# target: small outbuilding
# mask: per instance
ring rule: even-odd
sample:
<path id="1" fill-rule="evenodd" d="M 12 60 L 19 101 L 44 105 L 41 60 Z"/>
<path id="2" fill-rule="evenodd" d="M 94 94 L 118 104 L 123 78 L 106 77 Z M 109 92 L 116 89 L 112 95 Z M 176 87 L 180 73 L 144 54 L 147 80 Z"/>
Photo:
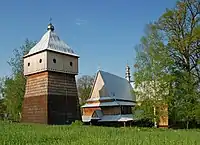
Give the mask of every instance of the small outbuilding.
<path id="1" fill-rule="evenodd" d="M 126 79 L 104 71 L 99 70 L 97 73 L 93 87 L 90 96 L 85 105 L 82 106 L 82 110 L 83 114 L 82 117 L 82 121 L 86 123 L 124 123 L 124 125 L 133 121 L 133 118 L 132 109 L 136 104 L 136 99 L 134 95 L 133 94 L 133 89 L 130 83 L 130 79 Z"/>

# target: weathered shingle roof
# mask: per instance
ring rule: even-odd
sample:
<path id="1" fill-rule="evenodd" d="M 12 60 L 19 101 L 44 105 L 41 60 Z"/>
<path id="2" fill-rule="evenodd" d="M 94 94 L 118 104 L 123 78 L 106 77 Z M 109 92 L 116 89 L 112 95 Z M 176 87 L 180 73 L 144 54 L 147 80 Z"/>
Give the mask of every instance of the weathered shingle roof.
<path id="1" fill-rule="evenodd" d="M 135 101 L 134 97 L 131 91 L 133 91 L 133 89 L 131 85 L 130 84 L 127 79 L 123 78 L 113 74 L 103 71 L 99 71 L 99 72 L 102 77 L 105 84 L 105 86 L 109 94 L 109 96 L 115 98 L 113 99 L 117 99 L 126 100 Z"/>
<path id="2" fill-rule="evenodd" d="M 133 90 L 132 86 L 131 85 L 126 79 L 115 75 L 107 72 L 103 71 L 100 70 L 97 74 L 96 78 L 91 94 L 90 99 L 88 99 L 88 101 L 97 100 L 101 101 L 102 100 L 108 100 L 112 99 L 116 101 L 118 101 L 119 104 L 120 102 L 121 101 L 128 101 L 135 102 L 135 97 L 132 92 Z"/>
<path id="3" fill-rule="evenodd" d="M 40 51 L 49 50 L 61 53 L 70 55 L 77 56 L 79 56 L 74 53 L 74 52 L 70 47 L 69 45 L 68 45 L 63 41 L 59 38 L 53 30 L 48 30 L 43 36 L 39 42 L 32 48 L 26 56 L 27 56 L 40 52 Z"/>

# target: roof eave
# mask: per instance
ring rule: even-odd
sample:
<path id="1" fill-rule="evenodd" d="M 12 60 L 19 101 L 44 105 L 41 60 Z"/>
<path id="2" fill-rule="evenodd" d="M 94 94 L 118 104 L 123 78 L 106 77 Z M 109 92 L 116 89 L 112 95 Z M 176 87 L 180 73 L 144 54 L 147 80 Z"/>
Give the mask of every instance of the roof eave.
<path id="1" fill-rule="evenodd" d="M 46 49 L 33 53 L 29 54 L 29 53 L 23 56 L 23 58 L 28 58 L 26 57 L 32 56 L 39 53 L 46 51 L 48 51 L 57 53 L 65 55 L 67 55 L 75 57 L 80 58 L 80 56 L 75 54 L 70 53 L 66 53 L 54 50 Z"/>

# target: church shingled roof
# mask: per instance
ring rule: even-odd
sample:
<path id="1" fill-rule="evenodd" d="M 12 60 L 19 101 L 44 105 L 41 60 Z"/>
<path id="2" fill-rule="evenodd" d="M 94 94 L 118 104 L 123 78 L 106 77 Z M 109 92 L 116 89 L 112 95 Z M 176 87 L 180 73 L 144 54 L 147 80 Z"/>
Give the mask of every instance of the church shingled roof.
<path id="1" fill-rule="evenodd" d="M 88 101 L 97 100 L 102 100 L 103 98 L 108 99 L 108 98 L 112 98 L 115 100 L 125 100 L 134 102 L 136 101 L 135 97 L 136 96 L 132 94 L 132 91 L 133 89 L 130 83 L 124 78 L 122 78 L 116 75 L 115 75 L 101 70 L 97 73 L 95 82 L 93 86 L 92 92 L 91 91 L 90 99 L 88 99 Z M 96 91 L 101 92 L 99 91 L 103 88 L 106 89 L 107 93 L 108 93 L 107 96 L 101 96 L 103 95 L 97 96 L 96 97 L 96 93 L 92 93 Z M 100 83 L 98 81 L 97 79 L 98 77 L 103 78 L 99 80 L 99 81 L 103 81 L 103 86 L 98 84 Z M 95 89 L 96 88 L 98 89 Z"/>
<path id="2" fill-rule="evenodd" d="M 63 41 L 59 38 L 59 37 L 54 31 L 54 27 L 51 23 L 52 28 L 48 28 L 50 27 L 50 25 L 49 23 L 47 31 L 42 37 L 38 43 L 32 48 L 26 56 L 32 55 L 39 52 L 46 50 L 49 50 L 61 53 L 70 55 L 78 57 L 78 55 L 76 55 L 69 45 L 68 45 Z"/>

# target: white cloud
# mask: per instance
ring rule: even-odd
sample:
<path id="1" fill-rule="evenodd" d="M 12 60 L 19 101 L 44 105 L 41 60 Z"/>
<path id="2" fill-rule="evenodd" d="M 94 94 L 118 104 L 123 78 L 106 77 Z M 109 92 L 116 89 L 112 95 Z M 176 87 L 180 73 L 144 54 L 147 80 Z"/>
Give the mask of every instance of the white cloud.
<path id="1" fill-rule="evenodd" d="M 76 19 L 76 20 L 75 24 L 81 26 L 79 25 L 87 24 L 89 22 L 86 20 L 80 19 Z"/>
<path id="2" fill-rule="evenodd" d="M 81 23 L 77 22 L 76 21 L 76 25 L 81 25 Z"/>

